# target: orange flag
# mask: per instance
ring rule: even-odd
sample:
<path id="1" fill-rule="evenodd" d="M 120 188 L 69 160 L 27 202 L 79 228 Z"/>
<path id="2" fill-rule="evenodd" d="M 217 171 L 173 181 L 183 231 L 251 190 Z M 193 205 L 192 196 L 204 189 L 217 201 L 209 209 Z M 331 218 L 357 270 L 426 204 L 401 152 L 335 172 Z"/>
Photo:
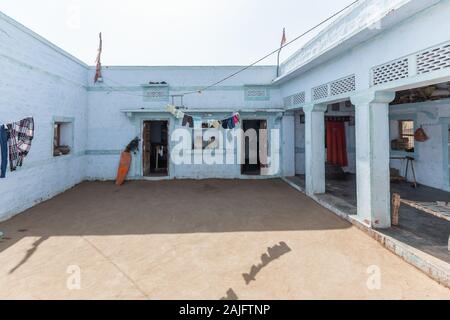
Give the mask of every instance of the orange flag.
<path id="1" fill-rule="evenodd" d="M 283 47 L 286 43 L 287 41 L 285 32 L 285 28 L 283 28 L 283 31 L 281 43 L 280 47 Z"/>

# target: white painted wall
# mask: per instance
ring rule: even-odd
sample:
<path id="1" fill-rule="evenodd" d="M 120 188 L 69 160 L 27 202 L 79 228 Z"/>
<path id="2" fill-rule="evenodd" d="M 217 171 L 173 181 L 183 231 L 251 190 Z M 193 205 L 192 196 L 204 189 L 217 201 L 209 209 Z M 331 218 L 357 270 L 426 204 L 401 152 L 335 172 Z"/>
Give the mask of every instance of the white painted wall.
<path id="1" fill-rule="evenodd" d="M 404 9 L 392 11 L 386 15 L 380 23 L 375 23 L 368 27 L 364 27 L 366 22 L 357 17 L 364 16 L 363 11 L 350 14 L 350 19 L 344 18 L 334 24 L 337 30 L 330 28 L 324 31 L 301 51 L 286 61 L 284 68 L 291 73 L 295 64 L 300 68 L 294 77 L 288 74 L 285 79 L 281 78 L 274 82 L 280 86 L 280 94 L 282 98 L 304 91 L 306 95 L 306 102 L 312 101 L 312 88 L 346 76 L 354 74 L 356 78 L 356 92 L 365 90 L 369 89 L 371 84 L 371 69 L 376 66 L 414 53 L 450 40 L 449 33 L 441 31 L 450 29 L 450 21 L 447 16 L 450 11 L 450 0 L 436 1 L 419 2 L 407 1 L 395 1 L 400 5 L 404 5 Z M 449 188 L 445 184 L 443 172 L 444 172 L 442 137 L 442 128 L 440 124 L 426 128 L 432 138 L 426 143 L 418 144 L 418 156 L 415 166 L 418 181 L 423 184 L 439 188 Z M 304 125 L 300 124 L 296 116 L 295 126 L 296 164 L 296 174 L 304 174 Z M 354 148 L 350 147 L 350 151 L 348 155 L 350 166 L 346 170 L 350 172 L 355 172 L 355 157 Z M 348 33 L 356 27 L 360 28 L 361 33 L 365 34 L 365 42 L 363 36 L 359 35 L 348 41 Z M 418 125 L 429 122 L 424 113 L 418 113 Z M 387 1 L 367 0 L 367 4 L 378 2 L 388 6 L 395 3 Z M 440 117 L 445 117 L 448 111 L 445 107 L 439 106 Z M 354 136 L 354 127 L 347 127 L 347 138 Z M 329 47 L 337 46 L 335 50 L 339 54 L 327 52 Z M 397 160 L 390 163 L 394 167 L 401 167 Z M 392 23 L 392 16 L 401 21 L 400 23 Z M 418 8 L 422 9 L 413 15 L 407 15 Z M 350 91 L 347 97 L 338 97 L 342 99 L 346 99 L 355 93 Z M 355 141 L 348 141 L 348 147 Z M 439 21 L 439 28 L 436 27 L 436 21 Z M 348 47 L 341 50 L 338 46 Z M 348 43 L 359 43 L 352 46 Z M 317 54 L 322 51 L 322 55 Z"/>
<path id="2" fill-rule="evenodd" d="M 181 125 L 181 121 L 164 112 L 156 113 L 145 113 L 135 117 L 129 118 L 120 110 L 131 109 L 164 110 L 170 100 L 150 102 L 143 97 L 143 90 L 141 85 L 151 82 L 159 82 L 164 81 L 169 84 L 169 94 L 173 95 L 191 91 L 196 91 L 205 86 L 236 71 L 242 67 L 108 67 L 103 71 L 104 83 L 90 86 L 88 90 L 89 120 L 89 136 L 87 145 L 88 157 L 87 177 L 92 180 L 99 179 L 114 179 L 116 174 L 118 161 L 120 152 L 133 137 L 142 135 L 141 128 L 143 120 L 170 120 L 169 133 Z M 245 112 L 262 109 L 281 108 L 279 93 L 279 89 L 275 87 L 270 88 L 270 99 L 259 101 L 249 101 L 244 98 L 244 86 L 258 84 L 269 84 L 275 75 L 276 67 L 255 67 L 206 92 L 190 94 L 185 96 L 183 101 L 186 108 L 211 110 L 212 113 L 205 112 L 197 114 L 204 119 L 223 119 L 232 115 L 232 111 L 241 111 L 241 119 L 268 119 L 269 130 L 283 127 L 276 119 L 276 113 L 270 112 Z M 239 165 L 171 165 L 169 169 L 170 178 L 191 178 L 195 179 L 210 178 L 240 178 L 241 174 Z M 136 178 L 141 178 L 141 160 L 139 154 L 133 157 L 133 162 L 129 176 Z M 91 68 L 89 78 L 93 77 L 94 72 Z M 230 112 L 222 112 L 225 108 Z"/>
<path id="3" fill-rule="evenodd" d="M 103 71 L 104 83 L 93 85 L 94 70 L 4 15 L 0 14 L 0 119 L 0 123 L 15 121 L 27 116 L 33 116 L 36 123 L 36 135 L 30 154 L 25 160 L 24 167 L 13 173 L 8 172 L 7 178 L 0 181 L 0 221 L 60 192 L 85 179 L 113 179 L 116 173 L 119 154 L 130 140 L 141 133 L 140 124 L 143 119 L 170 119 L 172 130 L 177 124 L 167 113 L 149 114 L 130 118 L 120 111 L 126 109 L 162 109 L 169 101 L 149 102 L 143 98 L 141 85 L 153 81 L 166 81 L 170 86 L 170 94 L 178 94 L 199 89 L 238 70 L 241 67 L 105 67 Z M 449 40 L 446 30 L 450 30 L 450 0 L 428 0 L 423 2 L 404 0 L 395 0 L 401 9 L 382 13 L 382 23 L 365 25 L 364 19 L 379 13 L 371 10 L 356 11 L 321 34 L 314 43 L 320 48 L 327 48 L 327 41 L 341 39 L 346 42 L 339 48 L 333 49 L 336 55 L 311 56 L 315 62 L 307 66 L 295 78 L 277 81 L 269 89 L 270 99 L 250 102 L 244 95 L 246 85 L 270 85 L 276 73 L 273 66 L 252 68 L 208 91 L 185 96 L 184 103 L 188 107 L 215 110 L 219 116 L 221 109 L 240 111 L 250 117 L 269 120 L 269 128 L 281 129 L 283 142 L 281 158 L 283 163 L 282 174 L 292 175 L 294 161 L 296 174 L 305 171 L 301 152 L 305 144 L 301 141 L 302 126 L 288 114 L 284 119 L 276 112 L 258 112 L 259 109 L 282 108 L 282 98 L 302 91 L 306 91 L 306 102 L 311 101 L 311 88 L 355 73 L 357 90 L 368 89 L 370 84 L 370 69 L 375 66 Z M 417 173 L 419 182 L 442 188 L 443 149 L 438 128 L 430 127 L 428 131 L 431 137 L 430 141 L 418 147 Z M 74 146 L 71 155 L 54 158 L 52 154 L 52 123 L 53 119 L 74 119 Z M 200 167 L 181 166 L 170 170 L 172 178 L 239 177 L 239 167 Z M 134 157 L 130 177 L 140 177 L 140 158 Z M 384 8 L 393 3 L 385 0 L 367 0 L 366 4 L 378 3 Z M 448 108 L 439 107 L 440 118 L 449 116 Z M 352 34 L 355 25 L 364 27 L 359 35 Z M 428 122 L 425 114 L 418 113 L 418 122 Z M 344 38 L 331 37 L 333 29 Z M 354 158 L 349 154 L 349 161 L 354 165 Z M 353 135 L 349 127 L 348 136 Z M 207 112 L 204 117 L 212 117 Z"/>
<path id="4" fill-rule="evenodd" d="M 282 119 L 282 131 L 281 135 L 282 139 L 282 174 L 286 177 L 295 176 L 295 123 L 295 117 L 293 112 L 285 115 Z"/>
<path id="5" fill-rule="evenodd" d="M 304 114 L 298 110 L 295 114 L 295 146 L 296 150 L 295 157 L 295 173 L 301 175 L 305 174 L 305 124 L 300 123 L 300 116 Z M 355 126 L 350 124 L 349 122 L 345 122 L 347 156 L 348 160 L 348 166 L 343 168 L 344 171 L 350 173 L 356 173 L 355 143 Z M 354 107 L 347 108 L 344 103 L 340 103 L 340 111 L 332 111 L 330 105 L 325 116 L 350 116 L 354 118 Z"/>
<path id="6" fill-rule="evenodd" d="M 405 152 L 391 151 L 391 156 L 402 155 L 410 155 L 415 157 L 414 165 L 417 181 L 421 184 L 445 190 L 450 190 L 449 182 L 445 173 L 444 164 L 444 153 L 449 152 L 448 147 L 443 144 L 443 126 L 448 126 L 448 122 L 444 124 L 443 120 L 450 119 L 450 101 L 441 101 L 437 102 L 432 102 L 402 105 L 403 106 L 392 106 L 390 112 L 391 140 L 398 137 L 397 120 L 411 120 L 411 115 L 415 115 L 414 121 L 417 128 L 422 126 L 429 138 L 426 142 L 415 142 L 415 150 L 414 154 L 409 154 Z M 399 170 L 401 175 L 405 177 L 406 162 L 403 160 L 391 160 L 391 167 Z M 408 175 L 409 182 L 413 180 L 412 172 L 409 168 Z"/>
<path id="7" fill-rule="evenodd" d="M 29 155 L 25 158 L 23 167 L 14 172 L 8 171 L 5 179 L 0 179 L 0 220 L 4 220 L 13 215 L 24 210 L 69 188 L 83 180 L 85 175 L 84 156 L 87 133 L 87 115 L 86 66 L 4 15 L 0 14 L 0 123 L 7 123 L 19 120 L 28 116 L 33 116 L 35 123 L 35 135 Z M 57 158 L 53 157 L 52 134 L 52 122 L 54 117 L 69 117 L 74 119 L 74 149 L 71 155 Z"/>
<path id="8" fill-rule="evenodd" d="M 444 0 L 392 27 L 385 29 L 378 35 L 365 41 L 326 61 L 302 73 L 292 80 L 280 84 L 282 98 L 302 91 L 306 91 L 306 102 L 311 101 L 311 88 L 354 74 L 356 75 L 356 90 L 368 89 L 370 84 L 370 71 L 372 67 L 385 63 L 450 40 L 448 33 L 442 30 L 450 30 L 450 19 L 447 18 L 450 11 L 450 1 Z M 322 41 L 332 41 L 333 38 L 322 37 Z M 436 21 L 439 21 L 439 27 L 436 26 Z M 345 27 L 341 30 L 345 34 Z M 437 1 L 428 1 L 432 4 Z"/>

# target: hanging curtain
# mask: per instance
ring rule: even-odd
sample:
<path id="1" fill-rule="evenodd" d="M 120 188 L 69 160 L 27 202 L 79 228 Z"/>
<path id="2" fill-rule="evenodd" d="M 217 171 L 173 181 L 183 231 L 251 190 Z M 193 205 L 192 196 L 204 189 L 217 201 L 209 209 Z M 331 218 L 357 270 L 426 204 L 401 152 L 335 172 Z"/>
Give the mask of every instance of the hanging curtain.
<path id="1" fill-rule="evenodd" d="M 345 121 L 326 120 L 326 131 L 327 153 L 327 163 L 333 165 L 344 167 L 348 166 L 347 152 L 346 148 Z"/>

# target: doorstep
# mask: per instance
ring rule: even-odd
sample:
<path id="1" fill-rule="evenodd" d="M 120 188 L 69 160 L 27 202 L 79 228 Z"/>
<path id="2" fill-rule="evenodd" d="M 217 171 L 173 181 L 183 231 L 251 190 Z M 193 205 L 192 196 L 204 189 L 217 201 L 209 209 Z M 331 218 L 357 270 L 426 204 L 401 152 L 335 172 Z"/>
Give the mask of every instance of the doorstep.
<path id="1" fill-rule="evenodd" d="M 356 209 L 351 205 L 347 203 L 343 200 L 334 196 L 328 194 L 316 195 L 307 195 L 305 189 L 301 186 L 286 178 L 281 178 L 288 184 L 295 189 L 304 194 L 340 217 L 348 221 L 361 230 L 376 240 L 386 248 L 407 262 L 423 272 L 431 278 L 450 289 L 450 264 L 434 257 L 405 243 L 384 234 L 371 227 L 359 219 L 356 213 Z"/>

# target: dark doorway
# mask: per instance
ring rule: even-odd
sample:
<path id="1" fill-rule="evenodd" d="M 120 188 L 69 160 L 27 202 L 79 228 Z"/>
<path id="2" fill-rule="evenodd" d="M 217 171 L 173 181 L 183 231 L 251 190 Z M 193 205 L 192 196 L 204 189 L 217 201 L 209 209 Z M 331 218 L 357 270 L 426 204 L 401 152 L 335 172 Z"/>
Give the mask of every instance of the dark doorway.
<path id="1" fill-rule="evenodd" d="M 143 132 L 143 176 L 168 176 L 168 121 L 144 121 Z"/>
<path id="2" fill-rule="evenodd" d="M 256 142 L 255 146 L 251 146 L 250 139 L 246 136 L 243 142 L 243 146 L 245 154 L 245 162 L 241 166 L 241 174 L 246 175 L 261 175 L 261 169 L 267 166 L 266 165 L 267 161 L 261 161 L 260 149 L 267 145 L 267 133 L 261 132 L 259 130 L 267 130 L 267 120 L 243 120 L 242 127 L 245 133 L 249 130 L 253 129 L 256 133 Z M 252 163 L 250 153 L 256 146 L 257 159 L 256 163 Z M 267 151 L 261 153 L 265 153 L 264 157 L 266 157 Z M 265 139 L 266 141 L 262 141 L 261 139 Z"/>

